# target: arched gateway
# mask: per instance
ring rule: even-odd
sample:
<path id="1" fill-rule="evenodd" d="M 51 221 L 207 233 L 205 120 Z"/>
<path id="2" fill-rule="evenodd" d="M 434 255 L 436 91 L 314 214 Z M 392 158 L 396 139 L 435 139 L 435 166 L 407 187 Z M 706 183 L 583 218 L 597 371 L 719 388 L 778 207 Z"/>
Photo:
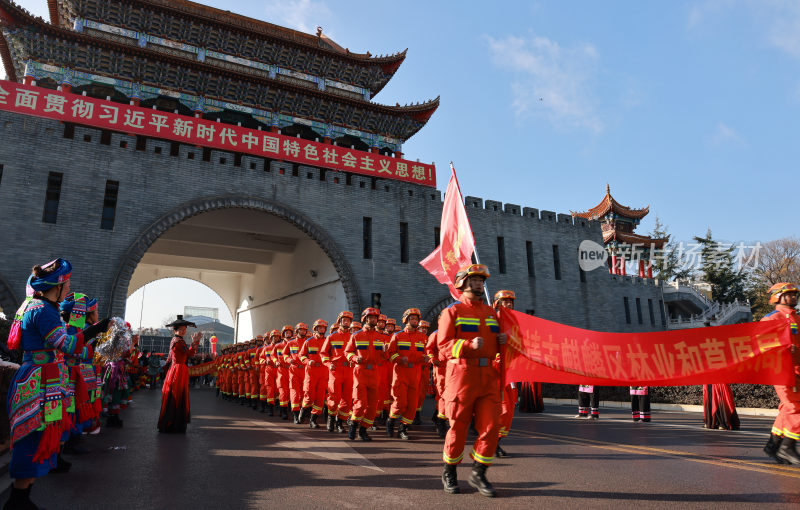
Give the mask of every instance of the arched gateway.
<path id="1" fill-rule="evenodd" d="M 122 315 L 130 290 L 157 277 L 196 271 L 200 280 L 214 279 L 247 325 L 236 332 L 240 340 L 300 317 L 332 319 L 335 308 L 359 309 L 379 302 L 383 312 L 398 319 L 407 307 L 418 307 L 432 317 L 447 304 L 446 290 L 417 264 L 436 247 L 442 206 L 434 165 L 403 159 L 403 144 L 426 124 L 439 105 L 438 99 L 400 107 L 373 101 L 405 60 L 405 51 L 386 56 L 352 53 L 323 35 L 304 34 L 190 2 L 93 0 L 51 2 L 50 22 L 34 17 L 9 0 L 0 0 L 0 47 L 8 81 L 0 81 L 0 220 L 3 226 L 0 271 L 9 283 L 0 292 L 3 309 L 20 299 L 31 265 L 62 256 L 74 262 L 73 289 L 99 297 L 103 314 Z M 490 289 L 508 288 L 516 291 L 518 309 L 564 323 L 599 330 L 633 331 L 663 329 L 663 323 L 639 311 L 663 308 L 660 287 L 651 280 L 578 270 L 578 246 L 586 239 L 603 242 L 599 224 L 582 218 L 466 196 L 467 209 L 482 262 L 492 269 Z"/>

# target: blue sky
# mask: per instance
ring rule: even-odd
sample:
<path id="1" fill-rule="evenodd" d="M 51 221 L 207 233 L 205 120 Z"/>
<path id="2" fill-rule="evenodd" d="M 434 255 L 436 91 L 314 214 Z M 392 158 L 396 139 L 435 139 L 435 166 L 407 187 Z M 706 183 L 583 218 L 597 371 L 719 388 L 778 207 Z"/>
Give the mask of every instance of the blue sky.
<path id="1" fill-rule="evenodd" d="M 403 147 L 407 158 L 437 163 L 439 188 L 446 187 L 449 161 L 454 161 L 464 194 L 564 213 L 593 207 L 602 198 L 607 182 L 617 200 L 632 207 L 650 205 L 651 215 L 643 221 L 639 231 L 649 231 L 657 214 L 676 240 L 687 241 L 711 228 L 715 237 L 730 242 L 763 242 L 796 234 L 795 217 L 797 206 L 798 119 L 800 115 L 800 2 L 773 0 L 713 0 L 694 2 L 583 1 L 504 2 L 501 9 L 489 2 L 432 2 L 428 1 L 372 2 L 309 0 L 227 1 L 207 0 L 210 5 L 311 33 L 319 26 L 336 42 L 357 52 L 392 53 L 408 48 L 407 59 L 374 101 L 389 104 L 423 101 L 441 95 L 441 106 L 426 126 Z M 46 0 L 18 2 L 36 14 L 47 17 Z"/>

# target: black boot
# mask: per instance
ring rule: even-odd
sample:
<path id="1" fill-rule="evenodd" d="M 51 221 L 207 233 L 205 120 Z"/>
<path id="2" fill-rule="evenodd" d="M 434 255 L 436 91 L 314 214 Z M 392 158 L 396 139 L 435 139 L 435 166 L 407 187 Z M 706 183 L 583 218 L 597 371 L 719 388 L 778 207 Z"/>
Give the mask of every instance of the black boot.
<path id="1" fill-rule="evenodd" d="M 436 430 L 438 437 L 442 439 L 446 437 L 447 431 L 447 421 L 443 419 L 439 418 L 436 423 Z"/>
<path id="2" fill-rule="evenodd" d="M 398 437 L 403 440 L 409 440 L 410 438 L 408 431 L 407 425 L 403 424 L 401 424 L 398 431 Z"/>
<path id="3" fill-rule="evenodd" d="M 308 408 L 301 408 L 299 415 L 299 423 L 303 424 L 308 413 L 307 412 Z"/>
<path id="4" fill-rule="evenodd" d="M 368 435 L 367 430 L 364 426 L 360 426 L 358 432 L 359 438 L 363 441 L 370 441 L 372 440 L 370 436 Z"/>
<path id="5" fill-rule="evenodd" d="M 67 473 L 70 469 L 73 464 L 65 460 L 62 455 L 60 451 L 57 456 L 57 466 L 49 471 L 52 473 Z"/>
<path id="6" fill-rule="evenodd" d="M 239 400 L 240 400 L 240 405 L 246 405 L 248 402 L 248 398 L 245 396 L 241 396 Z"/>
<path id="7" fill-rule="evenodd" d="M 418 410 L 415 415 L 415 417 L 412 423 L 414 425 L 421 425 L 422 422 L 421 421 L 420 413 Z"/>
<path id="8" fill-rule="evenodd" d="M 79 455 L 89 454 L 90 450 L 81 444 L 82 440 L 81 434 L 77 434 L 71 436 L 69 440 L 65 443 L 63 449 L 64 453 Z"/>
<path id="9" fill-rule="evenodd" d="M 496 497 L 496 492 L 486 478 L 486 471 L 489 466 L 476 461 L 474 461 L 472 471 L 468 483 L 474 488 L 478 490 L 483 496 L 490 497 Z"/>
<path id="10" fill-rule="evenodd" d="M 445 492 L 451 494 L 456 494 L 460 493 L 460 488 L 458 484 L 457 473 L 457 464 L 445 464 L 444 469 L 442 476 L 442 480 L 443 486 Z"/>
<path id="11" fill-rule="evenodd" d="M 796 444 L 796 440 L 786 437 L 783 438 L 776 454 L 777 458 L 784 461 L 788 464 L 796 465 L 800 465 L 800 456 L 796 450 L 795 446 Z"/>
<path id="12" fill-rule="evenodd" d="M 10 490 L 10 494 L 9 498 L 3 506 L 3 510 L 14 510 L 18 509 L 31 510 L 37 510 L 39 507 L 34 504 L 30 499 L 30 494 L 32 486 L 30 486 L 26 489 L 20 489 L 14 488 L 12 483 Z"/>
<path id="13" fill-rule="evenodd" d="M 345 423 L 339 418 L 337 418 L 336 421 L 335 428 L 337 433 L 344 433 L 346 432 L 345 427 Z"/>
<path id="14" fill-rule="evenodd" d="M 330 414 L 328 414 L 327 425 L 327 431 L 333 433 L 336 425 L 336 420 L 335 416 Z"/>
<path id="15" fill-rule="evenodd" d="M 387 437 L 394 437 L 396 421 L 396 419 L 391 417 L 387 420 L 386 427 L 386 431 Z"/>
<path id="16" fill-rule="evenodd" d="M 500 446 L 500 440 L 499 438 L 496 450 L 496 456 L 499 457 L 507 457 L 511 456 Z"/>
<path id="17" fill-rule="evenodd" d="M 265 400 L 260 402 L 260 412 L 262 413 L 266 413 L 267 407 L 267 400 L 266 402 Z"/>
<path id="18" fill-rule="evenodd" d="M 358 426 L 358 422 L 351 422 L 349 426 L 348 437 L 351 441 L 356 439 L 356 433 L 359 427 Z"/>
<path id="19" fill-rule="evenodd" d="M 311 414 L 309 424 L 309 428 L 315 429 L 320 427 L 319 426 L 317 422 L 319 415 L 315 414 Z"/>
<path id="20" fill-rule="evenodd" d="M 767 456 L 772 458 L 779 464 L 785 464 L 786 462 L 782 459 L 777 457 L 777 453 L 781 444 L 782 437 L 771 433 L 768 442 L 763 449 Z"/>
<path id="21" fill-rule="evenodd" d="M 301 416 L 300 411 L 292 411 L 293 419 L 294 424 L 300 424 L 301 422 Z"/>
<path id="22" fill-rule="evenodd" d="M 273 417 L 274 415 L 274 404 L 268 404 L 267 410 L 267 414 L 269 417 Z"/>

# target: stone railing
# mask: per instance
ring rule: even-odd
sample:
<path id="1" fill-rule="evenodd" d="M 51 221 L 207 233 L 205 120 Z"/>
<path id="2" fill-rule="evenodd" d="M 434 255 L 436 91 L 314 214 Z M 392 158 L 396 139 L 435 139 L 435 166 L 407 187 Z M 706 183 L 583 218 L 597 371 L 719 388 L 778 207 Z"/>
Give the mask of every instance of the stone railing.
<path id="1" fill-rule="evenodd" d="M 725 304 L 715 303 L 701 314 L 693 315 L 690 317 L 669 319 L 668 326 L 669 329 L 683 329 L 704 327 L 707 324 L 712 326 L 716 326 L 728 324 L 728 321 L 737 314 L 750 314 L 751 312 L 749 301 L 741 301 L 735 300 L 734 302 Z"/>

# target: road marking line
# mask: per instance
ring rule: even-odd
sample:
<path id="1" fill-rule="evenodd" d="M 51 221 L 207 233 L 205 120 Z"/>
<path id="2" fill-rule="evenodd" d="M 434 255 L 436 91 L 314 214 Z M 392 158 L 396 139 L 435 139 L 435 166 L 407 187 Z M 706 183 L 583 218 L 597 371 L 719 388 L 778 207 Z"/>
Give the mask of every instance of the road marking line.
<path id="1" fill-rule="evenodd" d="M 570 436 L 566 436 L 536 432 L 515 431 L 515 434 L 531 438 L 548 439 L 565 443 L 627 453 L 655 456 L 668 456 L 680 458 L 688 461 L 709 464 L 719 466 L 790 477 L 800 479 L 800 472 L 795 468 L 776 464 L 772 466 L 745 460 L 701 455 L 692 453 L 653 447 L 648 447 L 600 441 Z"/>

